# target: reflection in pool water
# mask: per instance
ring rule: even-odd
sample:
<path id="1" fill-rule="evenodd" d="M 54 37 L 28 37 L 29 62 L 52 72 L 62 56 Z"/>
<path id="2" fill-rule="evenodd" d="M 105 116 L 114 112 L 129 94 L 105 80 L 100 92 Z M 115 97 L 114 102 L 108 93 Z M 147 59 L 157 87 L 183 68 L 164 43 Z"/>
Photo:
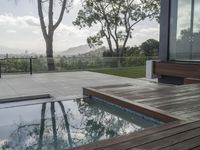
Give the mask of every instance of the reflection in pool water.
<path id="1" fill-rule="evenodd" d="M 64 149 L 90 143 L 104 139 L 107 139 L 132 132 L 156 125 L 154 123 L 132 115 L 119 109 L 112 106 L 105 105 L 94 102 L 86 102 L 82 100 L 72 100 L 70 101 L 65 101 L 46 103 L 27 106 L 20 106 L 8 108 L 0 108 L 0 149 L 11 150 L 23 150 L 28 149 L 49 150 L 54 149 L 58 150 L 60 149 Z"/>

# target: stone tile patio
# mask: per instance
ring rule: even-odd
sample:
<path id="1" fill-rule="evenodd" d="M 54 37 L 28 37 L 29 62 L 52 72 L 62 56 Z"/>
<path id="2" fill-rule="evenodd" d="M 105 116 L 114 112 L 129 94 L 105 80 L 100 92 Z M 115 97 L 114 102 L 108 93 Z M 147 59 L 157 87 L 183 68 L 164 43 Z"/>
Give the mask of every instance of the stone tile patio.
<path id="1" fill-rule="evenodd" d="M 133 79 L 109 75 L 85 71 L 80 71 L 82 72 L 74 72 L 52 73 L 35 74 L 31 75 L 33 76 L 24 74 L 10 75 L 3 75 L 2 79 L 0 79 L 0 99 L 14 97 L 26 96 L 42 94 L 51 94 L 51 95 L 56 97 L 65 96 L 71 96 L 73 95 L 82 96 L 82 87 L 86 87 L 106 85 L 123 84 L 129 83 L 130 84 L 134 85 L 136 89 L 141 88 L 147 87 L 149 88 L 157 86 L 163 86 L 165 85 L 161 85 L 140 79 Z"/>

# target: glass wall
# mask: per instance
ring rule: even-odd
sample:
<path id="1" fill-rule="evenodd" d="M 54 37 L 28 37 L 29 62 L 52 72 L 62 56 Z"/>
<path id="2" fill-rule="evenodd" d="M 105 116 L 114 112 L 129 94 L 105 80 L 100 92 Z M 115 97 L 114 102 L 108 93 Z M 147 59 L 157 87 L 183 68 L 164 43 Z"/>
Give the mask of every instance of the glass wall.
<path id="1" fill-rule="evenodd" d="M 181 60 L 186 61 L 190 60 L 195 61 L 200 61 L 200 12 L 199 14 L 200 6 L 200 0 L 171 0 L 171 7 L 170 28 L 170 36 L 169 55 L 169 59 L 172 60 Z"/>

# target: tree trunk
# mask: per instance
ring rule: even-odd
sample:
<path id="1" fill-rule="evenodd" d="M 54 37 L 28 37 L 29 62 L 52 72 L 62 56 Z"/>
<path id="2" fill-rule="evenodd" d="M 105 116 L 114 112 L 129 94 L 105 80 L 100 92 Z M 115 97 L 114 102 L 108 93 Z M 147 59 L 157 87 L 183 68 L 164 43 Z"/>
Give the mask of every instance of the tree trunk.
<path id="1" fill-rule="evenodd" d="M 114 55 L 114 54 L 111 42 L 109 41 L 108 43 L 110 51 L 112 58 Z"/>
<path id="2" fill-rule="evenodd" d="M 55 150 L 58 150 L 59 149 L 58 145 L 57 132 L 56 123 L 55 108 L 55 103 L 53 102 L 51 102 L 51 117 L 52 121 L 53 133 L 53 141 L 54 139 L 53 143 L 54 141 L 54 146 Z"/>
<path id="3" fill-rule="evenodd" d="M 61 10 L 60 15 L 54 26 L 53 23 L 53 0 L 45 1 L 41 0 L 37 0 L 38 2 L 38 13 L 40 21 L 41 28 L 43 35 L 44 38 L 46 43 L 46 52 L 47 60 L 48 70 L 50 71 L 54 71 L 55 69 L 55 64 L 53 58 L 53 36 L 54 32 L 61 22 L 63 18 L 64 13 L 66 8 L 67 0 L 63 0 L 62 2 L 62 6 Z M 49 2 L 48 19 L 49 24 L 48 26 L 48 30 L 45 24 L 43 13 L 42 7 L 42 3 L 44 3 L 45 2 Z M 47 30 L 48 32 L 47 34 Z"/>
<path id="4" fill-rule="evenodd" d="M 41 116 L 41 120 L 40 131 L 38 143 L 38 150 L 42 150 L 43 144 L 43 138 L 45 123 L 45 115 L 46 107 L 46 103 L 42 104 Z"/>
<path id="5" fill-rule="evenodd" d="M 74 147 L 73 146 L 73 143 L 71 135 L 70 127 L 69 124 L 68 117 L 65 110 L 63 103 L 61 101 L 59 102 L 58 102 L 61 108 L 64 118 L 67 132 L 68 136 L 68 140 L 70 148 Z"/>
<path id="6" fill-rule="evenodd" d="M 116 47 L 117 59 L 117 67 L 120 68 L 121 68 L 121 58 L 122 56 L 120 52 L 121 50 L 117 40 L 115 40 Z"/>
<path id="7" fill-rule="evenodd" d="M 114 54 L 111 41 L 109 37 L 106 37 L 106 38 L 109 48 L 112 58 L 114 55 Z"/>
<path id="8" fill-rule="evenodd" d="M 118 57 L 117 60 L 117 67 L 120 68 L 121 68 L 121 57 Z"/>
<path id="9" fill-rule="evenodd" d="M 51 40 L 47 41 L 46 42 L 46 53 L 47 59 L 48 71 L 54 71 L 55 69 L 55 65 L 53 57 L 53 41 Z"/>

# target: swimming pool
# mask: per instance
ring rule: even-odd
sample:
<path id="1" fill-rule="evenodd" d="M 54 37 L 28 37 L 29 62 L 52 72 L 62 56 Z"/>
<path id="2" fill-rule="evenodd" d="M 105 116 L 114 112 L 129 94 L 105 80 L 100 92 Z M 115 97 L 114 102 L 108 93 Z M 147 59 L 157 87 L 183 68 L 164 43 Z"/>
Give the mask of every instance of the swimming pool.
<path id="1" fill-rule="evenodd" d="M 94 100 L 84 100 L 72 100 L 49 102 L 44 102 L 40 104 L 30 101 L 26 102 L 9 103 L 8 105 L 4 104 L 5 105 L 0 104 L 0 149 L 13 149 L 17 150 L 30 149 L 64 149 L 79 146 L 85 144 L 92 143 L 100 140 L 107 139 L 130 133 L 154 126 L 158 125 L 160 121 L 154 121 L 154 119 L 149 119 L 141 114 L 136 113 L 122 108 L 115 105 L 110 104 L 98 99 Z"/>

